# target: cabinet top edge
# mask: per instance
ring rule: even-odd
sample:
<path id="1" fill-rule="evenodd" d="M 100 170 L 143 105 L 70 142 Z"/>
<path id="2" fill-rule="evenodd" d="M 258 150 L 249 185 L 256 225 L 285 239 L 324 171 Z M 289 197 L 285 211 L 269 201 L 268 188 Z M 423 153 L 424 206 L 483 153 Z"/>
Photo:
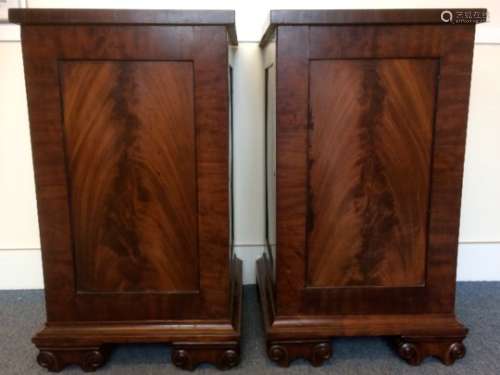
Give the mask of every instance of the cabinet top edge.
<path id="1" fill-rule="evenodd" d="M 235 26 L 235 10 L 176 10 L 154 9 L 43 9 L 32 8 L 30 9 L 20 8 L 11 8 L 9 11 L 9 22 L 22 25 L 163 25 L 196 26 L 225 26 L 228 33 L 229 44 L 238 45 Z"/>
<path id="2" fill-rule="evenodd" d="M 422 9 L 336 9 L 314 10 L 271 10 L 267 27 L 259 45 L 264 46 L 273 38 L 274 30 L 277 26 L 337 25 L 378 24 L 382 25 L 415 24 L 466 25 L 466 24 L 473 25 L 479 23 L 487 22 L 488 13 L 486 8 L 434 8 Z"/>

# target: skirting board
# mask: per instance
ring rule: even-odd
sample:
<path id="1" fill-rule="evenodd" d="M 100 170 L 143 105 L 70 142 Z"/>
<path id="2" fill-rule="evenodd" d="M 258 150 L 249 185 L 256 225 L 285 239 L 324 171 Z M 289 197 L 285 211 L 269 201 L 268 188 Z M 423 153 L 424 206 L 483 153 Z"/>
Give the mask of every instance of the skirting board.
<path id="1" fill-rule="evenodd" d="M 0 250 L 0 290 L 17 289 L 43 289 L 43 280 L 40 250 L 36 249 L 19 249 L 7 250 Z M 500 281 L 500 241 L 491 243 L 461 243 L 459 249 L 457 281 Z M 236 254 L 243 262 L 243 284 L 255 284 L 255 262 L 262 254 L 265 246 L 259 245 L 241 245 L 235 247 Z"/>
<path id="2" fill-rule="evenodd" d="M 43 284 L 41 253 L 39 249 L 22 249 L 6 250 L 2 249 L 0 252 L 0 289 L 43 289 Z"/>

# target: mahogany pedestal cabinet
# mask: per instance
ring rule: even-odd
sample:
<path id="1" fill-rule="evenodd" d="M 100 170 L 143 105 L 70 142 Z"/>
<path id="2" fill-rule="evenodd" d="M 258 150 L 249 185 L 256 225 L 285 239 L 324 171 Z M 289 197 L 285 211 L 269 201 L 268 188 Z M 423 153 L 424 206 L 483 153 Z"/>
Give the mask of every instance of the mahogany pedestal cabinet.
<path id="1" fill-rule="evenodd" d="M 104 364 L 111 344 L 153 342 L 172 343 L 172 362 L 181 368 L 192 369 L 200 362 L 211 362 L 223 370 L 239 363 L 241 288 L 241 263 L 231 251 L 230 72 L 228 57 L 229 44 L 237 44 L 233 11 L 107 10 L 70 10 L 12 9 L 9 21 L 21 24 L 22 41 L 36 184 L 46 296 L 47 324 L 32 340 L 39 349 L 38 364 L 56 372 L 67 365 L 76 364 L 89 372 Z"/>
<path id="2" fill-rule="evenodd" d="M 426 356 L 435 356 L 448 365 L 466 354 L 463 342 L 468 330 L 454 316 L 456 265 L 463 164 L 475 24 L 486 19 L 486 9 L 371 10 L 272 11 L 269 26 L 261 42 L 266 64 L 267 251 L 257 263 L 257 278 L 270 358 L 285 367 L 297 357 L 307 358 L 315 367 L 320 365 L 332 355 L 330 338 L 340 336 L 392 336 L 398 354 L 412 365 L 419 365 Z"/>

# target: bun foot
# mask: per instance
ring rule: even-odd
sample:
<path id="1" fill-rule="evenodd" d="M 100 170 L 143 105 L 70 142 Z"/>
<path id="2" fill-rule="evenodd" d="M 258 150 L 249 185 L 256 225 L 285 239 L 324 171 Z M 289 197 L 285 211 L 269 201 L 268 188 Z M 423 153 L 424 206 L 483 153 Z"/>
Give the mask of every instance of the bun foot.
<path id="1" fill-rule="evenodd" d="M 303 358 L 309 361 L 313 367 L 318 367 L 324 364 L 324 362 L 330 359 L 332 354 L 332 348 L 329 341 L 320 341 L 299 340 L 295 341 L 268 341 L 268 355 L 270 359 L 282 367 L 288 367 L 292 361 L 299 358 Z"/>
<path id="2" fill-rule="evenodd" d="M 99 367 L 103 366 L 107 359 L 109 350 L 104 346 L 99 346 L 95 347 L 83 347 L 73 348 L 69 347 L 45 348 L 40 348 L 40 351 L 37 357 L 37 361 L 40 366 L 52 372 L 59 372 L 69 365 L 79 365 L 83 371 L 88 372 L 96 371 Z"/>
<path id="3" fill-rule="evenodd" d="M 209 363 L 214 365 L 220 370 L 226 370 L 238 365 L 240 360 L 240 351 L 238 343 L 234 342 L 229 343 L 174 343 L 172 351 L 172 363 L 176 366 L 183 369 L 193 371 L 200 363 Z"/>
<path id="4" fill-rule="evenodd" d="M 462 342 L 465 337 L 415 337 L 403 336 L 395 339 L 396 350 L 401 358 L 411 365 L 416 366 L 420 365 L 426 357 L 433 356 L 440 359 L 443 364 L 448 365 L 452 365 L 456 360 L 465 357 L 466 349 Z"/>

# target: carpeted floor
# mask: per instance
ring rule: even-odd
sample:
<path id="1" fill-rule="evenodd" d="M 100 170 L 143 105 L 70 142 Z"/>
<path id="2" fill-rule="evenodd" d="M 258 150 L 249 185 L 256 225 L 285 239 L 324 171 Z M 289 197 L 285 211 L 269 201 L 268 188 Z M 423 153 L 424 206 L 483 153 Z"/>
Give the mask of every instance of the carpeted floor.
<path id="1" fill-rule="evenodd" d="M 333 341 L 334 353 L 332 359 L 321 368 L 313 368 L 307 362 L 300 360 L 293 362 L 288 369 L 279 368 L 268 359 L 265 353 L 261 319 L 257 303 L 256 290 L 254 286 L 245 287 L 244 302 L 242 361 L 238 367 L 225 373 L 234 374 L 256 374 L 260 375 L 275 374 L 339 374 L 343 375 L 358 374 L 429 374 L 500 375 L 500 282 L 477 283 L 459 283 L 457 294 L 457 315 L 470 329 L 469 337 L 464 341 L 468 351 L 466 357 L 450 367 L 443 366 L 437 359 L 428 359 L 419 367 L 411 367 L 397 357 L 383 338 L 340 338 Z M 47 374 L 46 370 L 39 368 L 35 361 L 36 350 L 30 341 L 32 334 L 41 327 L 45 318 L 43 296 L 42 291 L 0 291 L 0 375 L 10 375 Z M 152 374 L 181 374 L 186 372 L 176 369 L 170 362 L 170 352 L 168 346 L 160 345 L 126 345 L 116 347 L 107 363 L 98 373 L 122 375 L 135 374 L 145 375 Z M 203 365 L 196 370 L 196 374 L 219 373 L 216 369 L 209 365 Z M 72 366 L 65 369 L 63 374 L 82 374 L 78 367 Z"/>

